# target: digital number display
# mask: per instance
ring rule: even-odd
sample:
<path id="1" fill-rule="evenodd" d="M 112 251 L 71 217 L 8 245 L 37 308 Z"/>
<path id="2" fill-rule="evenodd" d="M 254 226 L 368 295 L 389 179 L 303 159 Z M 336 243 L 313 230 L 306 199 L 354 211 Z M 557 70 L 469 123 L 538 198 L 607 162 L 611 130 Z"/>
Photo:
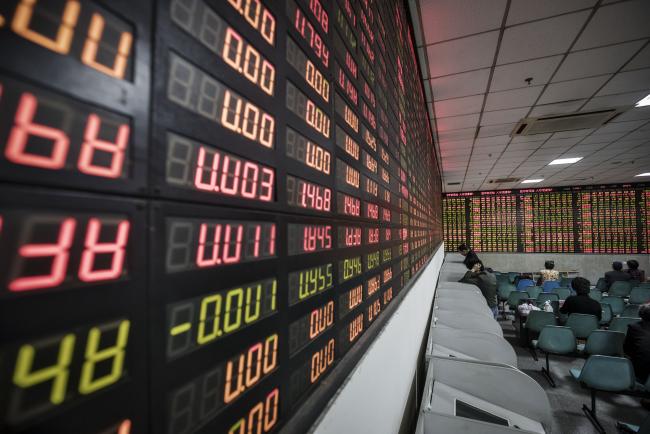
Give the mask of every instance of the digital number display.
<path id="1" fill-rule="evenodd" d="M 339 226 L 338 231 L 338 247 L 340 248 L 357 247 L 362 245 L 362 228 L 353 226 Z"/>
<path id="2" fill-rule="evenodd" d="M 336 143 L 338 147 L 342 149 L 345 153 L 356 160 L 359 160 L 360 150 L 360 145 L 336 124 Z"/>
<path id="3" fill-rule="evenodd" d="M 276 27 L 276 21 L 274 17 L 266 7 L 258 0 L 227 0 L 236 11 L 240 13 L 245 20 L 251 26 L 260 33 L 260 34 L 270 45 L 274 46 Z"/>
<path id="4" fill-rule="evenodd" d="M 286 0 L 287 14 L 291 22 L 294 29 L 310 47 L 315 55 L 319 58 L 325 68 L 328 68 L 330 54 L 329 50 L 316 30 L 307 17 L 297 5 L 296 6 L 295 0 Z M 322 25 L 322 21 L 318 23 Z"/>
<path id="5" fill-rule="evenodd" d="M 344 215 L 355 217 L 360 217 L 361 202 L 358 198 L 341 193 L 337 193 L 338 213 Z"/>
<path id="6" fill-rule="evenodd" d="M 355 189 L 359 189 L 360 185 L 360 172 L 352 167 L 341 160 L 337 158 L 337 185 L 344 188 L 346 187 Z"/>
<path id="7" fill-rule="evenodd" d="M 326 138 L 330 138 L 330 118 L 312 101 L 303 93 L 296 88 L 293 84 L 287 81 L 286 98 L 286 107 L 306 122 L 311 127 Z"/>
<path id="8" fill-rule="evenodd" d="M 168 358 L 176 358 L 203 346 L 211 344 L 225 336 L 236 332 L 277 312 L 277 281 L 274 277 L 266 280 L 249 283 L 233 288 L 208 292 L 202 296 L 179 302 L 167 306 L 166 320 L 168 327 L 166 351 Z"/>
<path id="9" fill-rule="evenodd" d="M 290 273 L 289 276 L 289 304 L 294 305 L 317 294 L 332 288 L 333 284 L 332 267 L 332 263 L 321 266 L 310 268 Z"/>
<path id="10" fill-rule="evenodd" d="M 246 262 L 263 260 L 276 256 L 276 224 L 266 222 L 251 222 L 170 218 L 167 222 L 166 265 L 167 273 L 226 266 Z"/>
<path id="11" fill-rule="evenodd" d="M 288 255 L 296 255 L 328 250 L 332 248 L 332 225 L 316 225 L 294 224 L 288 224 Z"/>
<path id="12" fill-rule="evenodd" d="M 289 326 L 289 354 L 292 355 L 333 326 L 334 322 L 334 302 L 330 301 L 325 304 L 312 310 L 309 314 L 293 322 Z"/>
<path id="13" fill-rule="evenodd" d="M 348 98 L 356 105 L 358 104 L 358 92 L 352 81 L 348 77 L 343 69 L 339 65 L 336 61 L 335 63 L 335 75 L 337 83 L 341 90 L 343 90 Z"/>
<path id="14" fill-rule="evenodd" d="M 291 176 L 287 176 L 286 186 L 287 188 L 287 199 L 290 206 L 325 212 L 331 211 L 331 189 Z"/>
<path id="15" fill-rule="evenodd" d="M 301 162 L 313 169 L 323 173 L 329 175 L 331 170 L 331 153 L 287 126 L 286 141 L 286 155 L 291 158 Z"/>
<path id="16" fill-rule="evenodd" d="M 359 118 L 353 111 L 345 102 L 343 98 L 337 93 L 335 95 L 335 109 L 338 115 L 342 117 L 347 125 L 351 128 L 356 132 L 360 131 L 359 130 Z"/>
<path id="17" fill-rule="evenodd" d="M 343 260 L 339 261 L 339 284 L 349 280 L 354 278 L 362 274 L 362 264 L 361 257 L 359 256 L 357 257 L 347 258 Z"/>
<path id="18" fill-rule="evenodd" d="M 290 379 L 290 386 L 291 402 L 295 403 L 304 392 L 319 381 L 325 372 L 333 365 L 335 358 L 335 350 L 336 344 L 335 339 L 331 338 L 325 345 L 320 348 L 316 349 L 308 360 L 295 370 Z"/>
<path id="19" fill-rule="evenodd" d="M 287 38 L 287 60 L 294 69 L 299 72 L 309 85 L 327 102 L 329 102 L 330 96 L 330 85 L 323 75 L 314 65 L 291 38 Z"/>

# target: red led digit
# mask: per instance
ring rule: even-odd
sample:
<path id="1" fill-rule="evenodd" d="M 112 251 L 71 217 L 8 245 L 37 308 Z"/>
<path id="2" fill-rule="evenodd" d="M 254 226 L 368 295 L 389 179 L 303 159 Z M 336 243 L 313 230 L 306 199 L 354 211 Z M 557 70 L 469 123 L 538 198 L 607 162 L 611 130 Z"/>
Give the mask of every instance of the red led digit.
<path id="1" fill-rule="evenodd" d="M 130 129 L 128 125 L 119 125 L 115 143 L 103 140 L 97 138 L 101 123 L 100 117 L 95 114 L 89 114 L 80 155 L 78 165 L 80 171 L 87 174 L 92 175 L 110 178 L 118 178 L 122 173 L 124 159 L 129 137 Z M 93 165 L 93 159 L 96 151 L 102 151 L 111 154 L 111 165 L 107 167 Z"/>
<path id="2" fill-rule="evenodd" d="M 236 160 L 234 165 L 234 169 L 231 173 L 230 162 L 231 158 L 226 155 L 223 160 L 223 167 L 221 181 L 220 185 L 221 191 L 225 194 L 232 195 L 238 194 L 241 165 L 241 160 Z M 232 180 L 232 187 L 227 185 L 229 178 L 233 179 Z"/>
<path id="3" fill-rule="evenodd" d="M 228 224 L 225 231 L 224 242 L 225 246 L 223 252 L 223 262 L 226 264 L 238 263 L 241 259 L 241 251 L 243 236 L 243 225 L 237 225 L 237 229 L 236 238 L 234 245 L 234 251 L 231 255 L 232 237 L 232 225 Z"/>
<path id="4" fill-rule="evenodd" d="M 216 153 L 213 155 L 212 168 L 208 170 L 210 174 L 210 183 L 203 182 L 203 174 L 205 170 L 205 160 L 206 152 L 205 147 L 200 147 L 198 156 L 197 167 L 195 174 L 195 180 L 194 182 L 197 189 L 209 191 L 218 191 L 217 180 L 220 158 L 220 154 Z"/>
<path id="5" fill-rule="evenodd" d="M 28 259 L 53 257 L 49 275 L 18 277 L 8 284 L 9 291 L 24 291 L 42 288 L 54 287 L 60 284 L 64 281 L 69 257 L 69 250 L 73 241 L 77 221 L 73 218 L 65 218 L 60 225 L 56 244 L 27 244 L 20 247 L 18 253 L 22 260 Z"/>
<path id="6" fill-rule="evenodd" d="M 85 282 L 90 282 L 114 279 L 122 275 L 125 256 L 125 249 L 128 241 L 130 224 L 128 220 L 123 220 L 118 223 L 116 237 L 114 242 L 99 242 L 102 224 L 100 220 L 96 218 L 89 219 L 85 242 L 85 248 L 82 254 L 81 262 L 79 272 L 79 279 Z M 110 269 L 94 270 L 96 255 L 109 254 L 112 256 Z"/>
<path id="7" fill-rule="evenodd" d="M 199 239 L 196 262 L 198 267 L 207 267 L 217 265 L 221 263 L 220 253 L 222 225 L 219 224 L 215 225 L 215 231 L 213 241 L 212 257 L 206 259 L 205 256 L 207 233 L 207 224 L 203 223 L 200 227 Z"/>
<path id="8" fill-rule="evenodd" d="M 14 163 L 48 169 L 60 169 L 64 167 L 69 147 L 69 138 L 63 131 L 33 122 L 38 104 L 36 97 L 30 93 L 27 92 L 22 95 L 16 112 L 14 125 L 9 136 L 5 152 L 6 158 Z M 52 150 L 50 156 L 44 156 L 27 153 L 26 148 L 30 136 L 40 137 L 48 140 L 52 142 Z"/>

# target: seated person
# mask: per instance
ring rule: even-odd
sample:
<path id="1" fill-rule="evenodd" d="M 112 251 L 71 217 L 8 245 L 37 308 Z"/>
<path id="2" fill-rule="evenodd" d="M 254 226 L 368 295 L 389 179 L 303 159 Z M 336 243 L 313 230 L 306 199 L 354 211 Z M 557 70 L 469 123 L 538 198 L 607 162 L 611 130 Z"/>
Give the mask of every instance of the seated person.
<path id="1" fill-rule="evenodd" d="M 650 303 L 646 303 L 639 308 L 639 315 L 642 321 L 628 325 L 627 334 L 624 343 L 624 350 L 625 354 L 632 362 L 637 380 L 643 384 L 647 379 L 650 372 Z"/>
<path id="2" fill-rule="evenodd" d="M 472 259 L 467 265 L 469 269 L 463 277 L 458 281 L 464 283 L 468 283 L 476 285 L 481 291 L 486 300 L 487 303 L 496 319 L 498 315 L 497 292 L 497 281 L 495 275 L 486 271 L 481 261 L 477 259 Z"/>
<path id="3" fill-rule="evenodd" d="M 622 270 L 622 263 L 618 261 L 614 261 L 612 265 L 613 270 L 605 273 L 606 289 L 609 289 L 615 281 L 627 281 L 631 280 L 631 275 L 623 271 Z"/>
<path id="4" fill-rule="evenodd" d="M 625 271 L 630 275 L 632 280 L 635 280 L 641 282 L 645 282 L 645 273 L 643 270 L 639 270 L 639 262 L 633 259 L 626 262 L 628 267 Z"/>
<path id="5" fill-rule="evenodd" d="M 544 263 L 545 269 L 540 271 L 541 276 L 538 280 L 538 285 L 542 285 L 546 281 L 558 281 L 560 276 L 558 271 L 554 269 L 554 261 L 549 260 Z"/>
<path id="6" fill-rule="evenodd" d="M 575 290 L 577 295 L 568 297 L 560 309 L 560 313 L 569 315 L 573 313 L 577 313 L 595 315 L 600 321 L 602 308 L 599 302 L 589 297 L 590 283 L 587 279 L 581 277 L 577 277 L 572 280 L 571 286 Z"/>
<path id="7" fill-rule="evenodd" d="M 478 257 L 474 251 L 467 246 L 467 244 L 463 244 L 459 245 L 458 250 L 465 258 L 463 262 L 463 264 L 467 266 L 468 269 L 471 269 L 471 266 L 469 264 L 470 261 L 480 261 Z"/>

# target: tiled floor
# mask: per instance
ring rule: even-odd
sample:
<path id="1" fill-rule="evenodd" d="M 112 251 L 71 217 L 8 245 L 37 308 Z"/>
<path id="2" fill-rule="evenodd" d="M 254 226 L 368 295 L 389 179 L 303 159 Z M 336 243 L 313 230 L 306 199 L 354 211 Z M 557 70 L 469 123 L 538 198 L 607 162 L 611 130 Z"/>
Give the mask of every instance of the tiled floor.
<path id="1" fill-rule="evenodd" d="M 590 405 L 590 393 L 581 387 L 569 374 L 569 368 L 583 366 L 585 359 L 556 356 L 551 356 L 551 371 L 554 377 L 557 387 L 552 389 L 542 374 L 541 369 L 545 362 L 542 356 L 536 363 L 529 351 L 521 346 L 511 321 L 501 321 L 504 335 L 513 346 L 517 354 L 519 368 L 538 382 L 547 392 L 554 416 L 553 434 L 592 434 L 597 432 L 582 411 L 582 404 Z M 617 433 L 616 422 L 618 420 L 639 425 L 650 413 L 641 406 L 639 398 L 614 394 L 601 393 L 597 399 L 597 410 L 599 419 L 608 433 Z"/>

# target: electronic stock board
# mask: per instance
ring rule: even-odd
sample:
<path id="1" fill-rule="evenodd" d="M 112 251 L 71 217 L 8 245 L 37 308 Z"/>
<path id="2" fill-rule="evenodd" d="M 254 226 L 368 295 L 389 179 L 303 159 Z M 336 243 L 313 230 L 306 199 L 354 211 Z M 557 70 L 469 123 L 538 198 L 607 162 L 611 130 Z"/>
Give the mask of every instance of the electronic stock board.
<path id="1" fill-rule="evenodd" d="M 400 1 L 302 0 L 171 0 L 149 1 L 13 0 L 0 3 L 0 379 L 0 432 L 120 434 L 139 433 L 263 433 L 296 427 L 295 416 L 317 392 L 331 398 L 337 384 L 322 385 L 324 379 L 361 349 L 358 343 L 371 337 L 409 287 L 409 283 L 442 240 L 441 187 L 405 5 Z M 323 408 L 314 408 L 302 419 L 313 422 Z"/>

